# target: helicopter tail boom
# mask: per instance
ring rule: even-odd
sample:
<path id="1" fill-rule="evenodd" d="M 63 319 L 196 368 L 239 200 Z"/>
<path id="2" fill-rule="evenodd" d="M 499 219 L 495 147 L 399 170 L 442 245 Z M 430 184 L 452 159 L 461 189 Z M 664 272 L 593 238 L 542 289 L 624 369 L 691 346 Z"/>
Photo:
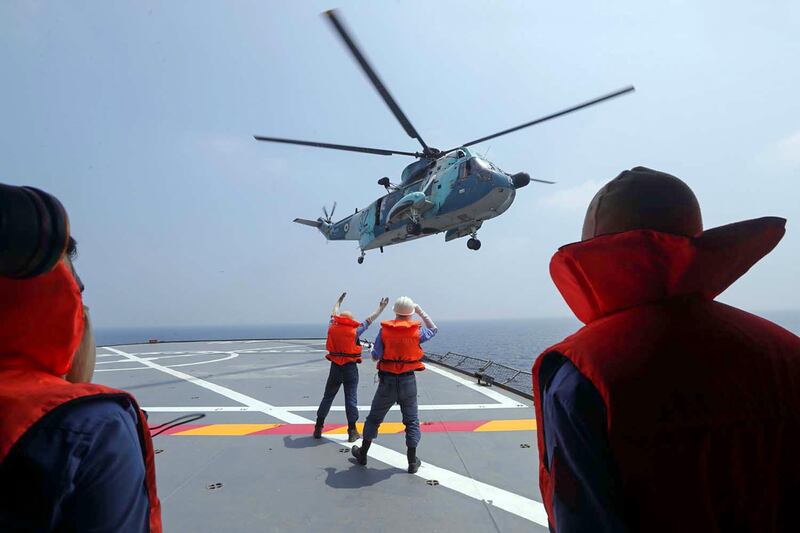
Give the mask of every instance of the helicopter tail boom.
<path id="1" fill-rule="evenodd" d="M 323 224 L 323 222 L 319 220 L 315 221 L 299 218 L 294 218 L 293 222 L 317 228 L 321 228 Z"/>
<path id="2" fill-rule="evenodd" d="M 293 222 L 315 228 L 328 240 L 332 239 L 331 238 L 331 232 L 334 226 L 326 220 L 321 217 L 316 220 L 312 220 L 300 218 L 295 218 Z"/>
<path id="3" fill-rule="evenodd" d="M 312 220 L 300 218 L 293 219 L 293 222 L 315 228 L 328 240 L 360 240 L 360 233 L 357 222 L 352 219 L 354 215 L 350 215 L 336 222 L 332 221 L 333 209 L 329 214 L 326 208 L 322 208 L 326 216 L 317 218 L 317 220 Z"/>

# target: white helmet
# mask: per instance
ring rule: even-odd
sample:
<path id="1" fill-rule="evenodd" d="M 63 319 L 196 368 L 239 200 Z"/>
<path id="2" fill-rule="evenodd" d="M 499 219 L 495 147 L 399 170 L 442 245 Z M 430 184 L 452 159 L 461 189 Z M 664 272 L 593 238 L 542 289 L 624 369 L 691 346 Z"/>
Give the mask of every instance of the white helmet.
<path id="1" fill-rule="evenodd" d="M 415 309 L 415 304 L 412 299 L 406 296 L 402 296 L 398 298 L 394 304 L 393 310 L 397 315 L 404 316 L 409 316 L 413 314 Z"/>

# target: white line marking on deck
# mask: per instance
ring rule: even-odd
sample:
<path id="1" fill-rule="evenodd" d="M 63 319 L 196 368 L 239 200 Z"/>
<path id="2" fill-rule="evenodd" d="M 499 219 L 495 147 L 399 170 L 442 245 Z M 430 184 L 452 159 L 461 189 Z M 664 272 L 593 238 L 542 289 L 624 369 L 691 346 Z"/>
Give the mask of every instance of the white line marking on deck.
<path id="1" fill-rule="evenodd" d="M 487 503 L 491 500 L 491 505 L 546 527 L 548 523 L 546 513 L 542 503 L 433 465 L 426 462 L 415 475 L 424 479 L 437 479 L 441 485 L 473 498 Z M 114 348 L 106 348 L 131 360 L 171 375 L 212 391 L 249 407 L 256 408 L 268 415 L 287 423 L 306 424 L 314 424 L 311 420 L 295 414 L 283 408 L 276 407 L 228 388 L 135 356 Z M 407 459 L 405 455 L 373 443 L 370 449 L 370 457 L 396 468 L 407 469 Z M 325 438 L 340 445 L 347 442 L 345 438 L 324 434 Z"/>
<path id="2" fill-rule="evenodd" d="M 446 377 L 468 388 L 484 395 L 508 407 L 523 406 L 524 405 L 489 387 L 477 385 L 477 383 L 469 380 L 443 369 L 430 364 L 425 369 Z"/>
<path id="3" fill-rule="evenodd" d="M 226 356 L 221 358 L 198 361 L 189 363 L 173 364 L 165 368 L 171 368 L 191 366 L 214 363 L 232 359 L 238 357 L 239 354 L 235 352 L 219 352 L 227 354 Z M 95 369 L 95 372 L 109 372 L 122 371 L 143 370 L 147 370 L 148 366 L 142 366 L 138 367 L 127 367 L 119 368 Z M 136 358 L 140 361 L 148 361 L 151 359 L 159 359 L 157 358 Z M 128 360 L 123 360 L 124 362 L 128 362 Z M 122 362 L 120 361 L 112 361 L 115 362 Z"/>
<path id="4" fill-rule="evenodd" d="M 177 352 L 173 355 L 148 357 L 143 357 L 143 359 L 150 360 L 154 360 L 166 358 L 186 357 L 202 355 L 216 354 L 220 354 L 224 353 L 227 354 L 232 352 L 213 351 L 215 352 L 201 352 L 189 353 Z M 101 361 L 96 363 L 97 365 L 104 364 L 109 364 L 123 362 L 129 362 L 129 360 L 124 358 L 116 360 L 108 361 Z M 142 354 L 136 354 L 139 355 L 144 355 Z"/>
<path id="5" fill-rule="evenodd" d="M 301 424 L 310 422 L 305 418 L 294 414 L 228 388 L 220 385 L 215 384 L 194 376 L 135 356 L 114 348 L 108 347 L 108 349 L 130 360 L 171 375 L 199 386 L 238 402 L 273 417 L 288 423 Z"/>
<path id="6" fill-rule="evenodd" d="M 287 348 L 302 348 L 305 346 L 294 344 L 289 344 L 291 345 L 275 346 L 266 346 L 262 349 L 267 350 L 277 350 Z M 258 342 L 265 342 L 263 341 L 255 341 Z M 255 350 L 261 350 L 257 348 L 256 348 Z M 253 342 L 248 342 L 251 343 Z"/>
<path id="7" fill-rule="evenodd" d="M 231 350 L 200 350 L 196 351 L 186 350 L 163 350 L 159 351 L 135 352 L 127 352 L 137 356 L 171 354 L 212 353 L 219 353 L 221 352 L 230 353 Z M 272 350 L 303 348 L 302 345 L 291 344 L 293 345 L 269 346 L 261 348 L 249 348 L 235 351 L 237 351 L 257 353 L 263 350 Z M 116 353 L 112 353 L 108 354 L 98 354 L 98 357 L 105 357 L 116 356 Z M 103 349 L 110 350 L 113 348 L 111 347 L 97 347 Z"/>
<path id="8" fill-rule="evenodd" d="M 210 355 L 233 354 L 239 352 L 229 351 L 223 351 L 208 351 L 186 352 L 151 352 L 146 355 L 153 355 L 153 357 L 142 357 L 142 359 L 149 360 L 155 360 L 171 358 L 196 357 L 203 355 Z M 98 362 L 95 364 L 108 364 L 120 362 L 128 362 L 128 359 L 118 359 L 120 360 Z M 139 356 L 146 354 L 135 354 Z"/>
<path id="9" fill-rule="evenodd" d="M 143 407 L 146 411 L 161 412 L 248 412 L 252 411 L 257 412 L 260 410 L 248 407 L 228 406 L 200 406 L 196 407 L 190 406 L 178 406 L 170 407 L 160 406 L 158 407 Z M 492 404 L 441 404 L 419 405 L 418 410 L 422 411 L 455 410 L 475 410 L 498 409 L 509 409 L 530 408 L 530 406 L 521 405 L 508 406 L 494 403 Z M 316 412 L 319 406 L 275 406 L 293 412 Z M 345 406 L 332 406 L 330 411 L 345 412 Z M 365 412 L 369 412 L 370 406 L 358 406 L 359 411 Z M 393 406 L 390 410 L 395 411 L 399 411 L 399 406 Z"/>
<path id="10" fill-rule="evenodd" d="M 424 461 L 416 475 L 425 479 L 436 479 L 440 484 L 465 495 L 482 501 L 493 507 L 502 509 L 518 516 L 546 527 L 548 523 L 547 515 L 542 503 L 536 501 L 474 479 L 431 464 Z M 406 455 L 378 445 L 373 442 L 369 451 L 369 458 L 378 460 L 395 467 L 405 470 L 408 466 Z M 337 441 L 341 444 L 347 445 L 347 435 L 330 435 L 326 438 Z"/>
<path id="11" fill-rule="evenodd" d="M 164 351 L 134 352 L 129 355 L 134 355 L 143 360 L 156 360 L 168 358 L 187 357 L 193 357 L 212 354 L 229 354 L 225 357 L 205 360 L 190 363 L 174 364 L 167 365 L 171 368 L 207 364 L 229 360 L 244 354 L 251 355 L 287 353 L 312 353 L 325 352 L 327 350 L 309 349 L 300 344 L 288 344 L 290 345 L 272 346 L 233 351 L 216 350 L 205 350 L 189 352 L 185 351 Z M 147 370 L 147 366 L 138 366 L 136 367 L 119 367 L 94 370 L 98 372 L 130 371 Z M 107 357 L 118 356 L 115 349 L 111 347 L 99 347 L 113 352 L 105 354 L 97 354 L 97 357 Z M 98 361 L 95 365 L 129 362 L 129 359 L 118 359 L 111 361 Z M 272 342 L 270 341 L 244 341 L 249 343 L 262 342 Z M 241 341 L 220 341 L 224 342 L 243 342 Z"/>
<path id="12" fill-rule="evenodd" d="M 247 406 L 219 406 L 215 407 L 211 406 L 186 406 L 164 407 L 154 407 L 148 406 L 146 407 L 142 407 L 143 410 L 150 412 L 201 412 L 259 412 L 262 410 Z"/>
<path id="13" fill-rule="evenodd" d="M 419 405 L 417 409 L 422 410 L 472 410 L 495 409 L 508 409 L 529 408 L 531 407 L 523 404 L 508 405 L 495 403 L 489 404 L 437 404 Z M 281 406 L 286 410 L 294 412 L 316 412 L 319 406 Z M 358 406 L 359 411 L 369 412 L 371 406 L 367 405 Z M 330 411 L 345 411 L 345 406 L 332 406 Z M 400 411 L 399 406 L 395 405 L 389 410 L 394 411 Z"/>

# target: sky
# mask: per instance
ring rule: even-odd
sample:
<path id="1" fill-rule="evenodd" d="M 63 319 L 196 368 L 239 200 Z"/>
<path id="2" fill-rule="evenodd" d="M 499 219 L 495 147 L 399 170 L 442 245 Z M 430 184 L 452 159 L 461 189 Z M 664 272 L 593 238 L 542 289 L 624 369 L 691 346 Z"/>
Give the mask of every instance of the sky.
<path id="1" fill-rule="evenodd" d="M 189 1 L 157 2 L 0 2 L 0 182 L 41 187 L 63 200 L 80 247 L 76 266 L 86 286 L 85 298 L 97 326 L 214 325 L 316 322 L 325 318 L 338 295 L 347 290 L 346 306 L 359 317 L 371 312 L 381 297 L 411 296 L 435 319 L 558 317 L 571 315 L 548 276 L 548 261 L 559 246 L 578 240 L 586 206 L 597 189 L 624 169 L 642 165 L 678 175 L 696 191 L 706 228 L 769 214 L 788 218 L 787 235 L 777 248 L 719 298 L 726 303 L 757 311 L 797 309 L 800 288 L 800 190 L 800 37 L 800 4 L 790 1 L 618 2 L 341 2 Z M 503 169 L 559 182 L 522 188 L 509 211 L 482 226 L 480 252 L 468 251 L 463 239 L 445 243 L 443 234 L 369 253 L 361 266 L 356 242 L 327 242 L 314 229 L 292 223 L 293 217 L 317 218 L 323 206 L 338 202 L 337 216 L 365 207 L 384 192 L 375 182 L 384 175 L 395 180 L 411 158 L 368 155 L 255 142 L 254 134 L 415 151 L 419 147 L 406 135 L 320 14 L 336 6 L 399 104 L 429 144 L 445 148 L 498 131 L 633 83 L 634 94 L 479 145 L 477 149 Z"/>

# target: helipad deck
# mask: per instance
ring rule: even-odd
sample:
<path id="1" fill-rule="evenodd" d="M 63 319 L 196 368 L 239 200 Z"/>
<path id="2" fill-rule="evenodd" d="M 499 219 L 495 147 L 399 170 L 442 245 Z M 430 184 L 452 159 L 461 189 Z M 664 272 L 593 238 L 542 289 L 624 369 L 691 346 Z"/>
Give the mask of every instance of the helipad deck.
<path id="1" fill-rule="evenodd" d="M 187 413 L 204 413 L 206 417 L 155 436 L 158 488 L 162 502 L 165 532 L 320 531 L 504 531 L 546 531 L 546 518 L 538 490 L 535 422 L 530 401 L 499 389 L 476 385 L 475 380 L 433 364 L 417 375 L 423 437 L 418 452 L 424 464 L 416 475 L 406 473 L 405 444 L 400 414 L 395 405 L 370 450 L 368 466 L 356 465 L 348 452 L 342 391 L 329 415 L 324 439 L 316 440 L 309 436 L 328 371 L 322 340 L 290 340 L 185 342 L 119 346 L 98 348 L 97 382 L 131 391 L 149 413 L 152 427 Z M 359 404 L 361 422 L 365 418 L 376 387 L 374 364 L 367 360 L 360 367 Z"/>

